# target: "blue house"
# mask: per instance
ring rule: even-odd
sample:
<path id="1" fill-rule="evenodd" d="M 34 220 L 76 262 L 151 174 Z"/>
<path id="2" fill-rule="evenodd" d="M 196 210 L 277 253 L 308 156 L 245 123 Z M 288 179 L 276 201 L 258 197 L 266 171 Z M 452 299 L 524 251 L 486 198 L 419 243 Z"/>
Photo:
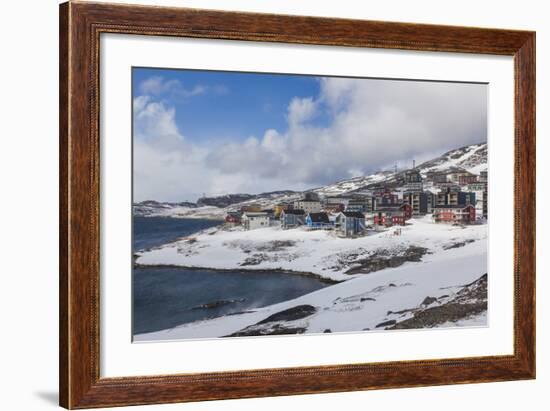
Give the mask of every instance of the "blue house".
<path id="1" fill-rule="evenodd" d="M 334 226 L 333 222 L 330 221 L 327 213 L 323 212 L 317 213 L 309 213 L 306 217 L 306 227 L 313 229 L 324 229 L 333 228 Z"/>
<path id="2" fill-rule="evenodd" d="M 364 213 L 357 212 L 353 212 L 345 211 L 338 214 L 336 218 L 336 227 L 339 232 L 343 235 L 347 237 L 356 235 L 362 233 L 366 230 L 365 217 Z"/>
<path id="3" fill-rule="evenodd" d="M 285 210 L 281 211 L 280 216 L 280 220 L 281 228 L 286 229 L 293 228 L 305 224 L 305 214 L 304 210 L 290 209 L 292 210 Z"/>

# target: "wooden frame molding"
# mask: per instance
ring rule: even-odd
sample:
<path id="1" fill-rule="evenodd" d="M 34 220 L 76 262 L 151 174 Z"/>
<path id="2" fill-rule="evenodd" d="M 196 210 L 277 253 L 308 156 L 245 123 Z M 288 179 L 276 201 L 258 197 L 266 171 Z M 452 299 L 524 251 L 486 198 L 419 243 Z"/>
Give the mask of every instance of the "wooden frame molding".
<path id="1" fill-rule="evenodd" d="M 60 7 L 60 346 L 60 405 L 69 409 L 314 393 L 527 379 L 535 378 L 535 32 L 275 15 L 81 2 L 64 3 Z M 515 158 L 514 355 L 502 356 L 311 367 L 172 375 L 148 377 L 100 378 L 99 365 L 99 229 L 99 50 L 101 33 L 112 33 L 257 41 L 415 50 L 441 52 L 481 53 L 513 56 L 515 63 Z"/>

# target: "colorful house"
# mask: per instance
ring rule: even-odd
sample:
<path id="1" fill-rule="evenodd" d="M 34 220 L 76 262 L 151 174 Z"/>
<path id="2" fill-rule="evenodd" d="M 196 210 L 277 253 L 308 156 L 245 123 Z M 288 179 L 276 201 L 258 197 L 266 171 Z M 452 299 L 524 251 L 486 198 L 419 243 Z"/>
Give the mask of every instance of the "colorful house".
<path id="1" fill-rule="evenodd" d="M 324 206 L 331 205 L 342 205 L 345 207 L 351 199 L 351 197 L 333 196 L 331 197 L 325 197 L 324 202 Z"/>
<path id="2" fill-rule="evenodd" d="M 488 214 L 488 197 L 487 182 L 477 182 L 475 183 L 468 184 L 467 189 L 475 194 L 475 199 L 476 217 L 479 219 L 483 218 L 487 218 Z"/>
<path id="3" fill-rule="evenodd" d="M 239 212 L 228 212 L 226 216 L 225 217 L 225 222 L 229 224 L 241 224 L 241 213 Z"/>
<path id="4" fill-rule="evenodd" d="M 320 212 L 321 208 L 321 203 L 319 200 L 311 199 L 307 199 L 306 198 L 295 201 L 293 205 L 294 209 L 298 209 L 303 210 L 306 214 L 309 213 L 316 213 Z"/>
<path id="5" fill-rule="evenodd" d="M 411 218 L 412 214 L 412 207 L 408 204 L 404 204 L 400 206 L 390 206 L 378 208 L 375 213 L 374 218 L 374 226 L 384 226 L 388 227 L 396 225 L 404 226 L 407 220 Z"/>
<path id="6" fill-rule="evenodd" d="M 247 205 L 243 205 L 240 210 L 242 212 L 240 213 L 253 212 L 261 212 L 262 210 L 262 209 L 261 205 L 257 204 L 249 204 Z"/>
<path id="7" fill-rule="evenodd" d="M 476 205 L 476 196 L 474 192 L 469 192 L 459 191 L 447 186 L 447 189 L 440 192 L 435 195 L 435 199 L 434 206 L 453 205 L 451 206 L 460 205 L 470 205 L 468 204 Z"/>
<path id="8" fill-rule="evenodd" d="M 345 210 L 345 205 L 343 204 L 327 204 L 323 206 L 322 211 L 323 211 L 327 213 L 338 213 Z"/>
<path id="9" fill-rule="evenodd" d="M 473 174 L 463 174 L 458 177 L 458 184 L 461 185 L 465 185 L 477 182 L 478 180 L 478 176 Z"/>
<path id="10" fill-rule="evenodd" d="M 268 214 L 264 212 L 245 212 L 241 218 L 242 224 L 246 230 L 249 230 L 269 227 L 270 221 Z"/>
<path id="11" fill-rule="evenodd" d="M 379 192 L 375 193 L 375 205 L 374 209 L 378 209 L 379 207 L 394 206 L 399 205 L 399 198 L 397 193 L 392 192 L 388 190 L 386 190 Z"/>
<path id="12" fill-rule="evenodd" d="M 473 205 L 469 204 L 470 205 L 438 205 L 434 206 L 433 218 L 436 223 L 467 224 L 475 222 L 476 218 L 476 210 Z"/>
<path id="13" fill-rule="evenodd" d="M 354 212 L 359 212 L 361 213 L 366 212 L 372 210 L 372 202 L 371 198 L 366 197 L 364 198 L 356 198 L 349 200 L 349 201 L 345 208 L 345 211 Z"/>
<path id="14" fill-rule="evenodd" d="M 362 233 L 366 230 L 365 216 L 363 213 L 354 211 L 345 211 L 339 213 L 336 217 L 335 222 L 336 230 L 341 234 L 347 237 L 356 235 Z"/>
<path id="15" fill-rule="evenodd" d="M 431 212 L 432 198 L 432 194 L 427 192 L 421 191 L 405 191 L 403 194 L 403 202 L 411 206 L 413 215 L 423 215 Z"/>
<path id="16" fill-rule="evenodd" d="M 308 213 L 305 220 L 307 227 L 311 229 L 324 229 L 333 228 L 334 226 L 333 222 L 331 222 L 327 213 L 323 212 L 318 212 L 314 213 Z"/>
<path id="17" fill-rule="evenodd" d="M 292 208 L 292 205 L 288 204 L 276 204 L 274 208 L 274 214 L 276 218 L 280 217 L 281 213 Z"/>
<path id="18" fill-rule="evenodd" d="M 294 228 L 305 224 L 305 214 L 304 210 L 299 209 L 290 209 L 288 210 L 282 210 L 280 216 L 280 220 L 281 228 L 285 229 Z"/>

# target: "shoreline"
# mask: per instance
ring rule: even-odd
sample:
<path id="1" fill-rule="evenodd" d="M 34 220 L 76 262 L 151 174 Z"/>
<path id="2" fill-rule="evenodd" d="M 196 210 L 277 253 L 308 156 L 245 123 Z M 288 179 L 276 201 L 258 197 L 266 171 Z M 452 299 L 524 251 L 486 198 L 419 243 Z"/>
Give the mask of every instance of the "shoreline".
<path id="1" fill-rule="evenodd" d="M 326 284 L 333 285 L 347 281 L 349 280 L 334 280 L 311 272 L 299 271 L 278 268 L 274 269 L 263 269 L 241 268 L 221 268 L 198 266 L 189 266 L 170 264 L 144 264 L 134 263 L 133 269 L 163 268 L 187 270 L 208 271 L 233 272 L 240 271 L 258 274 L 264 274 L 277 273 L 302 276 L 316 279 L 321 282 Z"/>
<path id="2" fill-rule="evenodd" d="M 132 218 L 138 217 L 143 218 L 165 218 L 182 219 L 203 220 L 218 221 L 224 224 L 225 220 L 224 217 L 215 215 L 208 215 L 208 216 L 192 214 L 190 215 L 179 215 L 132 215 Z"/>

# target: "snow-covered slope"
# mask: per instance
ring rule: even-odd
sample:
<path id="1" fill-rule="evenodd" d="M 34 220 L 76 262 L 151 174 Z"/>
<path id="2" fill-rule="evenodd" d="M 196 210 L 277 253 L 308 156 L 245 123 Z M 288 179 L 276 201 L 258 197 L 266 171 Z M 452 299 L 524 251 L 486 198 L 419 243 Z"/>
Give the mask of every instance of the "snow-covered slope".
<path id="1" fill-rule="evenodd" d="M 455 169 L 464 169 L 474 174 L 478 174 L 482 171 L 487 170 L 487 143 L 480 143 L 455 149 L 448 152 L 439 157 L 423 163 L 417 167 L 424 176 L 428 172 L 432 171 L 439 172 Z"/>
<path id="2" fill-rule="evenodd" d="M 394 177 L 395 173 L 392 171 L 382 171 L 370 175 L 357 177 L 341 181 L 319 188 L 312 190 L 323 196 L 331 196 L 340 195 L 353 192 L 367 187 L 373 184 L 382 183 Z"/>
<path id="3" fill-rule="evenodd" d="M 333 231 L 316 230 L 312 231 L 302 228 L 287 230 L 275 227 L 246 231 L 240 227 L 229 229 L 216 227 L 207 229 L 197 234 L 154 249 L 138 253 L 136 263 L 142 265 L 162 265 L 224 269 L 280 270 L 311 273 L 327 279 L 341 281 L 375 271 L 387 265 L 394 267 L 420 261 L 432 253 L 448 254 L 447 251 L 487 239 L 487 225 L 475 225 L 463 227 L 432 223 L 430 215 L 423 218 L 410 220 L 411 223 L 401 229 L 401 235 L 395 235 L 394 230 L 389 230 L 357 238 L 338 238 Z"/>
<path id="4" fill-rule="evenodd" d="M 198 337 L 204 338 L 230 336 L 376 330 L 395 328 L 406 328 L 407 320 L 414 320 L 422 315 L 432 320 L 420 328 L 431 327 L 486 324 L 486 291 L 475 293 L 483 284 L 483 275 L 487 272 L 486 241 L 486 226 L 473 226 L 462 228 L 434 224 L 425 219 L 416 221 L 404 229 L 402 236 L 389 237 L 387 232 L 355 240 L 328 240 L 326 232 L 303 232 L 300 239 L 294 237 L 299 230 L 281 231 L 287 241 L 300 241 L 285 250 L 274 248 L 268 254 L 278 257 L 265 260 L 258 265 L 267 268 L 284 268 L 290 262 L 293 268 L 302 267 L 329 278 L 348 280 L 291 300 L 239 314 L 185 324 L 172 329 L 135 336 L 136 341 L 168 340 Z M 245 260 L 242 246 L 249 246 L 243 232 L 226 232 L 215 240 L 208 240 L 218 236 L 205 233 L 195 236 L 197 247 L 192 247 L 182 242 L 145 253 L 137 261 L 141 263 L 187 263 L 232 267 L 237 267 Z M 344 271 L 357 265 L 360 255 L 384 245 L 393 250 L 418 242 L 429 249 L 420 261 L 407 262 L 397 267 L 390 267 L 365 274 L 346 275 Z M 216 260 L 212 260 L 210 252 L 221 245 L 222 249 Z M 266 228 L 264 234 L 271 239 L 275 233 Z M 340 268 L 334 267 L 339 260 Z"/>

